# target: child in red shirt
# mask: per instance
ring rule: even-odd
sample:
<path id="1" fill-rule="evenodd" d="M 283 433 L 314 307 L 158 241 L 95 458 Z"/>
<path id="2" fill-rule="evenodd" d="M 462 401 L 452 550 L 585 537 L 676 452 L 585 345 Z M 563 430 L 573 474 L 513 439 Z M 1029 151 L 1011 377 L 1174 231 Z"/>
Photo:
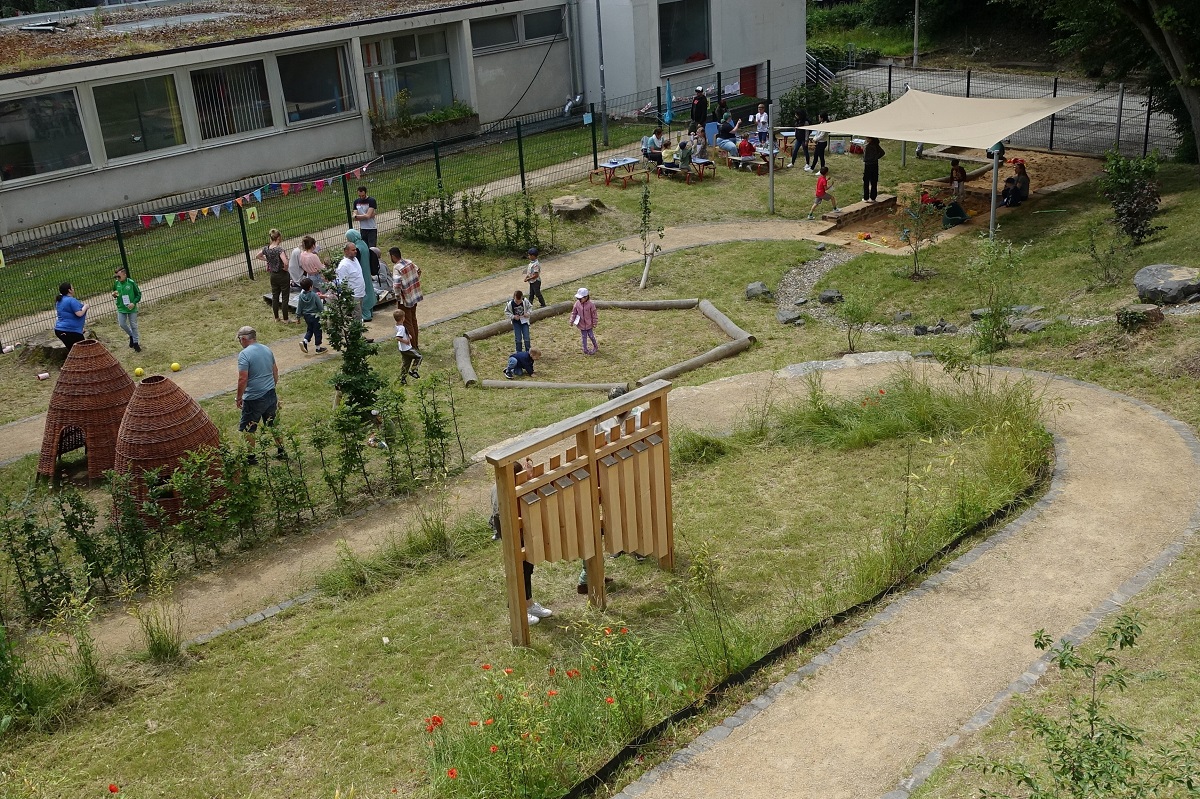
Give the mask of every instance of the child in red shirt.
<path id="1" fill-rule="evenodd" d="M 824 201 L 829 201 L 833 206 L 833 211 L 836 212 L 840 211 L 836 204 L 836 200 L 833 195 L 828 192 L 831 182 L 828 176 L 829 171 L 827 167 L 822 167 L 819 172 L 815 190 L 815 200 L 807 217 L 810 221 L 815 218 L 814 213 L 818 206 Z"/>

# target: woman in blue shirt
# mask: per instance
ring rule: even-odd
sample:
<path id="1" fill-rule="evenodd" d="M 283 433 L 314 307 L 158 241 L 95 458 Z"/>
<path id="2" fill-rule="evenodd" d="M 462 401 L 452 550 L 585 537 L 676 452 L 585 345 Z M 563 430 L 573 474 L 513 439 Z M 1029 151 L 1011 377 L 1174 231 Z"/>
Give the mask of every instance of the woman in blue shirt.
<path id="1" fill-rule="evenodd" d="M 59 287 L 59 294 L 55 303 L 57 317 L 54 330 L 55 334 L 63 343 L 66 347 L 68 356 L 73 345 L 84 339 L 84 328 L 88 305 L 75 298 L 73 286 L 68 282 L 64 282 Z"/>

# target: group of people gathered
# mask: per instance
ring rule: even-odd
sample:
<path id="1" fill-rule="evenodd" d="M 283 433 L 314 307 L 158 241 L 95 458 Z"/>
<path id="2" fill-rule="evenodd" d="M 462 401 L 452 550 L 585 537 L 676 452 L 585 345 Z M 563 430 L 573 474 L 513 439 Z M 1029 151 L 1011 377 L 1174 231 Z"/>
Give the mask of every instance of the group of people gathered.
<path id="1" fill-rule="evenodd" d="M 531 346 L 531 323 L 533 311 L 533 300 L 537 300 L 541 308 L 547 307 L 541 290 L 542 282 L 538 248 L 532 247 L 525 253 L 528 261 L 523 278 L 527 286 L 527 290 L 516 290 L 504 306 L 504 317 L 512 326 L 514 342 L 514 352 L 508 357 L 504 372 L 506 379 L 513 379 L 520 376 L 534 374 L 534 362 L 541 357 L 541 351 Z M 569 321 L 580 332 L 581 346 L 584 355 L 595 355 L 599 351 L 594 332 L 598 321 L 596 307 L 586 286 L 577 290 Z"/>

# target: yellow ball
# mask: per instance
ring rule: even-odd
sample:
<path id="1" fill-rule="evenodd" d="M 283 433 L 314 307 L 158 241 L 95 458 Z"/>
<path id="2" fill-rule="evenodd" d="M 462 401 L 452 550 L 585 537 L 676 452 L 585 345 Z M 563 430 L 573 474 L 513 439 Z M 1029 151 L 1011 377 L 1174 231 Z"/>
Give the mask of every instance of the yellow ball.
<path id="1" fill-rule="evenodd" d="M 139 367 L 134 369 L 134 375 L 137 377 L 141 377 L 145 374 L 143 368 Z"/>
<path id="2" fill-rule="evenodd" d="M 181 370 L 181 365 L 177 362 L 173 362 L 170 367 L 173 372 L 177 372 Z"/>

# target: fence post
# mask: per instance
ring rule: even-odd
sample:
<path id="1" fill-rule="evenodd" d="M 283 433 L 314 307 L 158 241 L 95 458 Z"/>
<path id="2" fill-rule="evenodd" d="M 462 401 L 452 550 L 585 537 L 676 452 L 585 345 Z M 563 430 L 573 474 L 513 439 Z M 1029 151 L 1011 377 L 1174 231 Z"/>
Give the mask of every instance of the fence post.
<path id="1" fill-rule="evenodd" d="M 596 120 L 595 103 L 589 103 L 589 112 L 592 122 L 590 126 L 591 130 L 591 140 L 593 160 L 593 169 L 598 169 L 598 149 L 596 127 Z"/>
<path id="2" fill-rule="evenodd" d="M 1151 111 L 1153 99 L 1153 86 L 1148 88 L 1146 104 L 1147 108 L 1143 140 L 1143 148 L 1142 153 L 1144 158 L 1148 155 L 1148 144 L 1151 120 Z"/>
<path id="3" fill-rule="evenodd" d="M 893 65 L 889 63 L 887 73 L 887 92 L 888 104 L 892 101 L 893 70 Z"/>
<path id="4" fill-rule="evenodd" d="M 347 179 L 344 164 L 341 167 L 341 184 L 343 192 L 347 228 L 353 228 L 353 217 L 352 213 Z"/>
<path id="5" fill-rule="evenodd" d="M 663 116 L 662 101 L 662 86 L 656 86 L 656 123 L 661 124 Z"/>
<path id="6" fill-rule="evenodd" d="M 234 199 L 234 205 L 236 206 L 239 220 L 242 239 L 246 258 L 246 262 L 249 278 L 253 280 L 254 276 L 253 263 L 252 263 L 243 206 L 238 202 L 235 194 Z"/>
<path id="7" fill-rule="evenodd" d="M 1125 84 L 1120 82 L 1119 86 L 1117 115 L 1116 124 L 1116 135 L 1115 148 L 1119 154 L 1121 141 L 1121 132 L 1123 117 L 1123 107 L 1125 92 Z"/>
<path id="8" fill-rule="evenodd" d="M 438 141 L 436 139 L 432 142 L 435 167 L 435 172 L 439 195 L 443 189 L 443 178 L 440 160 L 440 153 Z"/>
<path id="9" fill-rule="evenodd" d="M 526 175 L 521 124 L 519 119 L 516 124 L 516 129 L 518 152 L 520 176 L 522 192 L 526 191 Z"/>
<path id="10" fill-rule="evenodd" d="M 1050 118 L 1050 127 L 1048 149 L 1052 151 L 1054 148 L 1054 139 L 1056 115 L 1052 114 Z M 1057 97 L 1058 82 L 1058 78 L 1056 75 L 1053 80 L 1052 97 Z"/>
<path id="11" fill-rule="evenodd" d="M 768 59 L 766 63 L 766 89 L 767 87 L 766 99 L 770 100 L 773 97 L 772 92 L 771 69 L 771 59 Z"/>
<path id="12" fill-rule="evenodd" d="M 113 222 L 122 265 L 127 275 L 132 277 L 132 272 L 130 271 L 128 258 L 124 242 L 119 219 L 114 214 Z"/>
<path id="13" fill-rule="evenodd" d="M 967 69 L 966 74 L 966 98 L 970 98 L 971 84 L 971 78 L 972 74 L 970 69 Z"/>

